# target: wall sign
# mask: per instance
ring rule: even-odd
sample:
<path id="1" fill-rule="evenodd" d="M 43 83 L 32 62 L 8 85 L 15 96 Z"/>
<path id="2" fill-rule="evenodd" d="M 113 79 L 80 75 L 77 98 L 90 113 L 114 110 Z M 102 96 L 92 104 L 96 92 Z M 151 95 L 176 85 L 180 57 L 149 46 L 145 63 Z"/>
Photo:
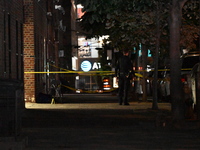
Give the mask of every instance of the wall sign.
<path id="1" fill-rule="evenodd" d="M 90 61 L 86 60 L 85 60 L 80 64 L 82 65 L 80 65 L 82 70 L 85 72 L 87 72 L 93 70 L 97 70 L 101 68 L 101 64 L 99 62 L 95 62 L 91 63 Z"/>
<path id="2" fill-rule="evenodd" d="M 81 65 L 81 69 L 85 72 L 86 72 L 90 71 L 92 66 L 91 62 L 90 62 L 87 60 L 86 60 L 82 62 Z"/>

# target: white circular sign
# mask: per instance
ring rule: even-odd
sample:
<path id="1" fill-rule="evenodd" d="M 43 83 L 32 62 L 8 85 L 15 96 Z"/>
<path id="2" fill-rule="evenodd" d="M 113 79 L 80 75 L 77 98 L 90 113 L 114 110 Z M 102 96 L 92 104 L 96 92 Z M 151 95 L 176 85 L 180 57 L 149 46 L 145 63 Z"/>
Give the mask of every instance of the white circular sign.
<path id="1" fill-rule="evenodd" d="M 81 68 L 84 72 L 88 72 L 91 68 L 92 67 L 91 63 L 87 60 L 83 61 L 81 64 Z"/>

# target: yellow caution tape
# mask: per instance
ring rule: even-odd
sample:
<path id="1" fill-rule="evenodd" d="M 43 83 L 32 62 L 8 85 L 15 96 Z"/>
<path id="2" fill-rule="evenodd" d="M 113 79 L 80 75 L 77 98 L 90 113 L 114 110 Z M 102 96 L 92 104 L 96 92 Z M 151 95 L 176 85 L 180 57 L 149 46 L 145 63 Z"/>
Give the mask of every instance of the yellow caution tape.
<path id="1" fill-rule="evenodd" d="M 138 73 L 135 73 L 135 75 L 139 77 L 143 77 L 144 76 Z"/>
<path id="2" fill-rule="evenodd" d="M 70 73 L 85 74 L 98 74 L 99 72 L 99 75 L 103 73 L 112 74 L 114 74 L 114 71 L 90 71 L 86 72 L 82 71 L 72 71 L 66 70 L 68 71 L 51 71 L 47 72 L 49 71 L 44 72 L 46 71 L 40 72 L 23 72 L 26 74 L 47 74 L 47 73 L 49 74 L 54 73 L 52 74 L 58 73 L 60 74 L 63 73 L 61 74 L 66 73 Z M 162 70 L 157 70 L 160 71 L 171 71 L 168 69 L 160 69 Z M 184 70 L 193 70 L 190 68 L 184 68 L 186 69 L 181 69 Z M 137 70 L 134 72 L 141 72 L 144 70 Z M 141 74 L 135 73 L 139 76 L 143 76 Z M 155 70 L 150 70 L 153 71 Z"/>
<path id="3" fill-rule="evenodd" d="M 51 104 L 55 104 L 55 101 L 53 97 L 51 103 Z"/>
<path id="4" fill-rule="evenodd" d="M 62 73 L 73 73 L 84 74 L 88 74 L 86 75 L 91 74 L 95 74 L 99 73 L 103 74 L 107 73 L 107 75 L 111 75 L 114 74 L 114 71 L 90 71 L 86 72 L 82 71 L 75 71 L 69 70 L 53 65 L 50 64 L 50 66 L 52 66 L 61 70 L 64 70 L 62 71 L 54 71 L 38 72 L 23 72 L 27 74 L 33 73 L 36 74 L 44 74 L 48 73 L 49 74 L 53 73 L 53 74 L 57 73 L 61 74 L 60 73 L 64 74 Z M 143 72 L 147 72 L 147 70 L 135 70 L 135 72 Z M 160 69 L 157 71 L 170 71 L 170 69 Z M 136 76 L 141 77 L 143 77 L 141 74 L 137 73 L 136 74 Z M 180 69 L 183 70 L 192 70 L 192 68 L 186 68 L 184 69 Z M 154 71 L 155 70 L 151 70 L 150 72 Z"/>
<path id="5" fill-rule="evenodd" d="M 62 68 L 59 67 L 54 65 L 50 65 L 61 70 L 64 70 L 62 71 L 54 71 L 38 72 L 23 72 L 26 74 L 53 74 L 51 73 L 56 74 L 72 74 L 87 75 L 94 76 L 99 75 L 103 75 L 107 76 L 116 74 L 115 73 L 114 71 L 90 71 L 86 72 L 82 71 L 75 71 L 69 70 Z M 138 77 L 137 80 L 140 80 L 140 78 L 144 78 L 144 76 L 138 72 L 148 72 L 145 70 L 136 70 L 134 71 L 138 73 L 135 73 L 135 76 Z M 160 69 L 157 71 L 170 71 L 170 69 Z M 186 68 L 184 69 L 180 69 L 183 70 L 192 70 L 192 68 Z M 153 80 L 153 78 L 145 77 L 146 79 Z M 159 80 L 163 80 L 163 81 L 166 79 L 157 79 Z M 151 72 L 154 71 L 156 70 L 151 70 Z M 75 89 L 70 89 L 73 90 L 77 90 Z M 68 88 L 70 88 L 69 86 Z"/>
<path id="6" fill-rule="evenodd" d="M 61 70 L 69 71 L 67 69 L 61 68 L 57 66 L 49 64 L 51 65 L 49 66 L 52 66 Z"/>

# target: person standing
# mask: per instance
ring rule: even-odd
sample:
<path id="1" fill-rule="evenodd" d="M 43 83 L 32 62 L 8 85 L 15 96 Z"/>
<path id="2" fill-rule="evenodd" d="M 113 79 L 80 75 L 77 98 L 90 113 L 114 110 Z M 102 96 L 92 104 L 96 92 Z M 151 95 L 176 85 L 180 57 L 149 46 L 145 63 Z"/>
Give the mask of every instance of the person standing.
<path id="1" fill-rule="evenodd" d="M 129 105 L 128 100 L 128 93 L 130 85 L 130 81 L 135 75 L 133 68 L 133 65 L 131 59 L 129 57 L 129 52 L 128 50 L 124 50 L 122 55 L 117 62 L 115 70 L 115 76 L 116 76 L 118 80 L 119 92 L 118 90 L 119 105 L 125 104 L 123 105 Z"/>

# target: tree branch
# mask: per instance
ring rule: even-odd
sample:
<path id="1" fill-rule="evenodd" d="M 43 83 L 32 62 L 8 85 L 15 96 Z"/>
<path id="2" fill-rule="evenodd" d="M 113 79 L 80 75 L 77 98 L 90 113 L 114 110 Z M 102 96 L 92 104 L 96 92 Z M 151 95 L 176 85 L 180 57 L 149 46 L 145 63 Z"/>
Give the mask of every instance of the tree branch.
<path id="1" fill-rule="evenodd" d="M 183 8 L 184 4 L 189 0 L 179 0 L 180 7 Z"/>

